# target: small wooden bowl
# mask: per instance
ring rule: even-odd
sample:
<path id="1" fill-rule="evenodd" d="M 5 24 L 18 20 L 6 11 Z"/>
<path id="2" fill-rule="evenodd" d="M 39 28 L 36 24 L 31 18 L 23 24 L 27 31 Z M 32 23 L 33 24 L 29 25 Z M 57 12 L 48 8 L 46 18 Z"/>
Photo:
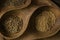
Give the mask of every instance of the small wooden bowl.
<path id="1" fill-rule="evenodd" d="M 6 11 L 9 10 L 7 11 L 12 10 L 21 9 L 26 7 L 30 5 L 31 4 L 31 0 L 8 0 L 4 1 L 6 2 L 2 1 L 1 5 L 3 5 L 3 6 L 0 11 Z M 3 4 L 3 2 L 4 2 L 4 3 Z"/>
<path id="2" fill-rule="evenodd" d="M 34 27 L 36 27 L 36 30 L 37 30 L 36 34 L 35 34 L 37 38 L 46 38 L 46 37 L 49 37 L 55 35 L 60 30 L 60 10 L 57 8 L 52 6 L 44 6 L 37 9 L 32 16 L 34 16 L 34 17 L 30 17 L 34 19 L 34 23 L 35 24 Z M 38 34 L 38 35 L 37 35 Z"/>
<path id="3" fill-rule="evenodd" d="M 26 31 L 29 21 L 30 18 L 33 13 L 39 6 L 34 5 L 30 5 L 29 7 L 23 9 L 11 10 L 5 13 L 5 11 L 2 16 L 1 14 L 0 23 L 1 28 L 0 29 L 1 29 L 1 33 L 4 38 L 7 39 L 12 39 L 16 38 L 20 36 Z M 2 31 L 2 29 L 3 29 L 3 30 Z"/>

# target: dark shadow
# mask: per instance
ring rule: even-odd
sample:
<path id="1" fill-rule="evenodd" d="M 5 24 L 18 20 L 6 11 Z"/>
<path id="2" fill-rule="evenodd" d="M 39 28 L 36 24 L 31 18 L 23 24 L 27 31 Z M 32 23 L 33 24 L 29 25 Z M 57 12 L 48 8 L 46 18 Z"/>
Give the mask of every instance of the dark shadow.
<path id="1" fill-rule="evenodd" d="M 60 7 L 60 0 L 50 0 L 53 2 L 58 6 Z"/>
<path id="2" fill-rule="evenodd" d="M 6 0 L 0 0 L 0 11 L 5 5 Z"/>

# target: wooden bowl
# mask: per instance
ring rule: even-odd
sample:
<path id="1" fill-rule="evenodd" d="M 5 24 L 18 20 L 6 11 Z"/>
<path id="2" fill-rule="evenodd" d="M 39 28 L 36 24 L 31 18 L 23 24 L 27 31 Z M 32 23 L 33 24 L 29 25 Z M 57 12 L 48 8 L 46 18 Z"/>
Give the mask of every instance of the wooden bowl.
<path id="1" fill-rule="evenodd" d="M 34 27 L 36 27 L 36 31 L 37 31 L 35 35 L 36 35 L 37 38 L 44 38 L 52 36 L 56 34 L 60 29 L 60 10 L 58 8 L 51 6 L 45 6 L 38 8 L 34 13 L 32 16 L 35 16 L 30 18 L 34 19 Z M 37 36 L 37 34 L 38 34 L 38 35 Z"/>
<path id="2" fill-rule="evenodd" d="M 39 6 L 34 5 L 30 5 L 29 7 L 23 9 L 11 10 L 5 13 L 4 12 L 2 16 L 1 14 L 0 23 L 1 28 L 0 29 L 1 29 L 1 33 L 4 38 L 7 39 L 12 39 L 16 38 L 20 36 L 26 31 L 29 21 L 30 18 L 33 13 Z M 2 29 L 3 29 L 3 30 L 2 31 Z"/>
<path id="3" fill-rule="evenodd" d="M 27 7 L 31 4 L 31 0 L 4 0 L 6 1 L 2 0 L 1 3 L 1 5 L 0 12 L 4 12 L 12 10 L 21 9 Z"/>

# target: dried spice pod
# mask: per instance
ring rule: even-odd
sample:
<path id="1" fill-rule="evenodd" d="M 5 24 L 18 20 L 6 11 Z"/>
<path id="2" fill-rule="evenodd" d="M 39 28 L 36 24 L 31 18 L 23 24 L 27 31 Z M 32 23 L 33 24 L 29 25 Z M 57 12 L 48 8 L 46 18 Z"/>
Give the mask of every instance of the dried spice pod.
<path id="1" fill-rule="evenodd" d="M 12 6 L 14 8 L 18 8 L 19 9 L 27 7 L 31 2 L 31 0 L 6 0 L 5 6 Z"/>
<path id="2" fill-rule="evenodd" d="M 54 14 L 52 13 L 54 12 L 52 12 L 48 10 L 49 11 L 45 11 L 40 14 L 36 17 L 36 24 L 37 28 L 36 26 L 37 30 L 38 30 L 42 32 L 45 32 L 50 30 L 54 27 L 52 27 L 55 23 L 56 18 Z"/>

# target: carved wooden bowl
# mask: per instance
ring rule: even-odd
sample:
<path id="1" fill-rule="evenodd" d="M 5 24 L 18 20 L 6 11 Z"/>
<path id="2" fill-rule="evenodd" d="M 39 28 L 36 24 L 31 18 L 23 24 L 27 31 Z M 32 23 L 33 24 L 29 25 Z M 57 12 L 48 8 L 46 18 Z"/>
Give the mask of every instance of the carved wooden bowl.
<path id="1" fill-rule="evenodd" d="M 2 16 L 0 21 L 1 25 L 1 31 L 4 37 L 8 39 L 13 39 L 18 37 L 23 34 L 24 31 L 26 30 L 28 21 L 29 21 L 29 18 L 24 14 L 26 13 L 19 11 L 21 10 L 13 10 L 11 11 L 10 11 L 6 13 Z M 2 31 L 2 29 L 3 29 L 3 30 Z"/>
<path id="2" fill-rule="evenodd" d="M 1 18 L 0 22 L 1 22 L 1 31 L 4 36 L 15 38 L 18 37 L 19 35 L 16 34 L 20 33 L 21 30 L 23 28 L 23 17 L 22 14 L 17 13 L 17 11 L 16 10 L 14 11 L 14 10 L 13 11 L 10 11 L 6 13 Z M 18 14 L 21 15 L 21 17 L 18 17 Z M 2 29 L 3 29 L 3 30 Z M 21 34 L 20 35 L 21 35 Z"/>
<path id="3" fill-rule="evenodd" d="M 36 27 L 37 32 L 36 32 L 35 36 L 36 34 L 37 38 L 43 38 L 52 36 L 56 34 L 60 29 L 60 10 L 58 8 L 51 6 L 45 6 L 38 8 L 34 13 L 33 17 L 34 16 L 33 18 L 34 20 L 34 25 L 35 23 L 34 27 Z M 31 18 L 32 18 L 32 17 L 31 16 Z M 37 36 L 37 34 L 38 34 L 38 35 Z"/>
<path id="4" fill-rule="evenodd" d="M 0 17 L 5 13 L 8 11 L 12 10 L 21 9 L 27 7 L 31 4 L 31 0 L 2 0 L 0 3 L 1 3 L 0 8 L 1 6 L 0 11 Z"/>
<path id="5" fill-rule="evenodd" d="M 29 21 L 30 18 L 33 13 L 39 6 L 31 5 L 30 6 L 30 7 L 22 9 L 12 10 L 5 12 L 7 13 L 4 12 L 2 16 L 1 14 L 0 23 L 0 28 L 1 26 L 0 30 L 1 28 L 1 33 L 4 38 L 7 39 L 12 39 L 16 38 L 20 36 L 26 31 Z M 2 31 L 2 29 L 3 29 L 3 30 Z"/>

